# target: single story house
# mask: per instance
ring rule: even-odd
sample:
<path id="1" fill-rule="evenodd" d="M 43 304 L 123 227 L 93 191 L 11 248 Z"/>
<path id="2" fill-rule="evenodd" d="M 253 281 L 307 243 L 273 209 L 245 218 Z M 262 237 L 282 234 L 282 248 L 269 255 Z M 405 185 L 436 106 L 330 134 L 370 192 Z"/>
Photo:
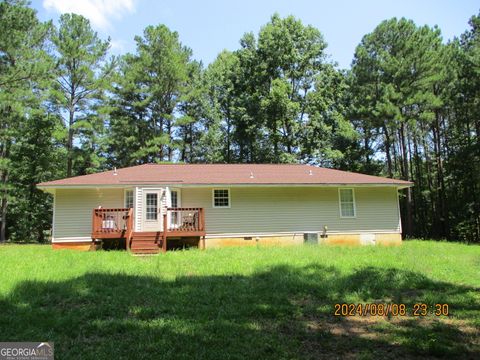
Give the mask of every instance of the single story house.
<path id="1" fill-rule="evenodd" d="M 112 239 L 120 239 L 126 248 L 138 253 L 154 253 L 178 245 L 194 245 L 205 248 L 233 245 L 320 243 L 373 244 L 401 244 L 401 218 L 399 208 L 398 191 L 413 184 L 405 181 L 305 165 L 277 164 L 145 164 L 136 166 L 41 183 L 37 187 L 54 195 L 53 210 L 52 243 L 54 248 L 90 249 Z"/>

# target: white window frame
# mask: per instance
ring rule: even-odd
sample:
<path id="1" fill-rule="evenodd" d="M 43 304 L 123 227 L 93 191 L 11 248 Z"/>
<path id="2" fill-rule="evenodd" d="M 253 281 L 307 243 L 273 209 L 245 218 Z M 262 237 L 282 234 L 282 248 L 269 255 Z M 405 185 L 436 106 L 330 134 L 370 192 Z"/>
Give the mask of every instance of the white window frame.
<path id="1" fill-rule="evenodd" d="M 174 191 L 177 192 L 177 204 L 178 206 L 176 207 L 180 208 L 182 207 L 181 202 L 181 189 L 179 188 L 170 188 L 170 192 Z"/>
<path id="2" fill-rule="evenodd" d="M 339 210 L 339 214 L 341 218 L 345 218 L 350 219 L 355 218 L 357 217 L 356 202 L 355 193 L 355 189 L 350 187 L 351 188 L 338 188 L 338 194 Z M 354 215 L 352 216 L 343 216 L 342 213 L 342 208 L 341 191 L 344 190 L 350 190 L 352 191 L 353 207 L 353 211 Z"/>
<path id="3" fill-rule="evenodd" d="M 127 197 L 127 192 L 130 191 L 132 192 L 132 209 L 136 208 L 135 207 L 135 193 L 134 189 L 124 189 L 124 207 L 127 208 L 127 203 L 126 205 Z"/>
<path id="4" fill-rule="evenodd" d="M 213 188 L 212 191 L 212 207 L 215 208 L 224 208 L 224 209 L 232 207 L 231 206 L 231 192 L 230 188 Z M 216 206 L 215 203 L 215 190 L 227 190 L 228 192 L 228 206 Z"/>

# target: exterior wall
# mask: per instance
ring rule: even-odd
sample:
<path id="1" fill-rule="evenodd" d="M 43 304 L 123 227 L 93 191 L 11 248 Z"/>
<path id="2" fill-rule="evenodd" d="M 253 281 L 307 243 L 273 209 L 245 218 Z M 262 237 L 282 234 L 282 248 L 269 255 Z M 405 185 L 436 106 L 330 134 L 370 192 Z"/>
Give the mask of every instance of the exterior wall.
<path id="1" fill-rule="evenodd" d="M 396 188 L 388 187 L 355 187 L 356 218 L 340 218 L 338 188 L 290 187 L 231 187 L 230 192 L 231 204 L 230 208 L 212 208 L 212 188 L 182 188 L 182 207 L 204 207 L 205 211 L 207 238 L 220 237 L 227 237 L 231 238 L 256 235 L 290 235 L 296 233 L 311 232 L 319 232 L 323 230 L 323 226 L 328 226 L 328 234 L 393 233 L 400 233 L 400 216 L 398 208 L 398 197 Z"/>
<path id="2" fill-rule="evenodd" d="M 213 248 L 233 246 L 277 246 L 300 245 L 304 244 L 303 234 L 293 234 L 291 235 L 256 236 L 254 237 L 222 237 L 208 238 L 205 243 L 205 248 Z M 362 240 L 362 234 L 331 234 L 325 239 L 319 238 L 318 245 L 346 245 L 350 246 L 367 245 L 375 245 L 392 246 L 401 245 L 402 241 L 400 233 L 378 233 L 373 236 L 373 241 L 367 243 Z"/>
<path id="3" fill-rule="evenodd" d="M 106 208 L 120 208 L 124 206 L 124 189 L 102 189 L 57 189 L 55 195 L 55 214 L 53 226 L 53 242 L 70 241 L 78 242 L 91 240 L 92 214 L 93 209 L 99 206 Z"/>
<path id="4" fill-rule="evenodd" d="M 181 190 L 182 207 L 205 207 L 205 214 L 207 235 L 204 247 L 233 246 L 278 245 L 303 244 L 303 232 L 322 232 L 324 226 L 328 227 L 328 237 L 318 242 L 326 244 L 373 244 L 392 245 L 401 243 L 401 229 L 397 189 L 392 187 L 355 187 L 356 218 L 340 218 L 338 187 L 230 187 L 230 208 L 212 208 L 212 188 L 204 187 L 192 188 L 184 186 Z M 77 244 L 75 248 L 88 250 L 91 233 L 92 210 L 98 206 L 115 208 L 124 206 L 124 189 L 57 189 L 55 193 L 53 242 L 66 248 L 68 242 Z M 154 188 L 147 186 L 134 188 L 135 223 L 136 231 L 142 231 L 143 188 Z M 162 206 L 166 206 L 165 196 L 161 196 Z"/>
<path id="5" fill-rule="evenodd" d="M 63 250 L 61 249 L 70 250 L 75 250 L 84 251 L 95 250 L 95 248 L 91 241 L 85 241 L 81 242 L 63 242 L 53 243 L 51 247 L 55 250 Z"/>

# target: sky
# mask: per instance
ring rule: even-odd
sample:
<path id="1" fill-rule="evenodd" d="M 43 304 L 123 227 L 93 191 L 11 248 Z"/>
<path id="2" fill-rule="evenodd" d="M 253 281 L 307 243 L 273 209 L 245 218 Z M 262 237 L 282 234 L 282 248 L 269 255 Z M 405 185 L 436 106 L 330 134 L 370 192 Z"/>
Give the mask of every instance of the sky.
<path id="1" fill-rule="evenodd" d="M 74 12 L 89 18 L 94 29 L 104 38 L 111 37 L 111 53 L 118 54 L 135 51 L 134 35 L 142 35 L 144 27 L 151 25 L 166 24 L 170 29 L 178 32 L 182 43 L 193 50 L 193 57 L 207 65 L 215 59 L 218 53 L 224 49 L 235 50 L 239 48 L 239 40 L 245 32 L 253 32 L 257 34 L 261 27 L 268 22 L 272 14 L 277 12 L 282 16 L 294 15 L 305 24 L 313 25 L 321 31 L 328 44 L 326 51 L 332 61 L 337 62 L 340 67 L 346 68 L 350 66 L 355 49 L 364 35 L 372 31 L 384 19 L 405 17 L 413 20 L 419 25 L 439 26 L 445 41 L 461 34 L 468 28 L 468 21 L 471 16 L 479 13 L 480 3 L 476 0 L 356 0 L 316 0 L 205 0 L 201 1 L 189 0 L 32 0 L 32 5 L 38 12 L 40 19 L 57 21 L 61 13 Z"/>

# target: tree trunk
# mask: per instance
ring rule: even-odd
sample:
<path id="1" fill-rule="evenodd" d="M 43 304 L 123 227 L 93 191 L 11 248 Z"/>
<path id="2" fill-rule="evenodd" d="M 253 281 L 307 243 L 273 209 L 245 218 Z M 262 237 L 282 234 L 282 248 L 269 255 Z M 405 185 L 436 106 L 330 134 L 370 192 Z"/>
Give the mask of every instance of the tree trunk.
<path id="1" fill-rule="evenodd" d="M 74 131 L 73 127 L 74 121 L 74 112 L 73 103 L 70 107 L 69 114 L 69 125 L 68 129 L 67 150 L 67 177 L 72 177 L 73 158 L 72 154 L 73 146 L 73 139 Z"/>
<path id="2" fill-rule="evenodd" d="M 447 214 L 446 205 L 445 186 L 443 164 L 441 150 L 440 127 L 439 113 L 436 110 L 435 115 L 435 125 L 433 131 L 434 146 L 435 152 L 437 171 L 437 179 L 438 197 L 440 213 L 439 223 L 442 237 L 448 237 L 447 224 Z"/>
<path id="3" fill-rule="evenodd" d="M 425 200 L 420 190 L 416 192 L 415 208 L 416 208 L 415 212 L 417 215 L 415 223 L 416 227 L 421 226 L 421 234 L 424 235 L 428 233 L 427 221 L 424 220 L 428 218 L 428 213 L 427 209 L 425 205 Z M 418 189 L 423 189 L 424 185 L 423 186 L 422 172 L 423 174 L 420 158 L 418 139 L 415 134 L 413 137 L 413 145 L 414 153 L 413 157 L 414 161 L 412 165 L 415 164 L 415 184 Z M 418 215 L 425 221 L 418 221 Z"/>
<path id="4" fill-rule="evenodd" d="M 1 221 L 0 228 L 0 244 L 6 241 L 6 222 L 8 200 L 7 195 L 7 190 L 8 170 L 5 165 L 1 172 L 0 179 L 3 189 L 1 197 L 0 210 Z M 8 158 L 9 154 L 9 147 L 10 141 L 7 134 L 8 128 L 7 120 L 10 116 L 11 109 L 10 106 L 6 106 L 6 109 L 0 113 L 1 129 L 1 133 L 2 137 L 0 140 L 0 159 L 4 162 Z"/>
<path id="5" fill-rule="evenodd" d="M 169 142 L 167 146 L 167 151 L 168 161 L 171 162 L 173 157 L 172 138 L 172 124 L 171 120 L 167 120 L 167 132 L 169 140 Z"/>
<path id="6" fill-rule="evenodd" d="M 3 169 L 1 176 L 1 183 L 3 187 L 0 209 L 1 222 L 0 229 L 0 243 L 6 241 L 7 210 L 8 204 L 7 182 L 8 180 L 8 169 Z M 4 140 L 2 145 L 1 158 L 5 160 L 8 156 L 8 146 L 7 141 Z"/>
<path id="7" fill-rule="evenodd" d="M 418 187 L 414 187 L 416 188 L 411 189 L 411 197 L 412 195 L 411 204 L 411 223 L 412 221 L 411 230 L 411 235 L 419 234 L 415 227 L 415 231 L 413 225 L 416 224 L 417 214 L 417 209 L 418 205 L 417 198 Z M 410 171 L 409 174 L 409 178 L 413 181 L 415 180 L 414 167 L 412 156 L 411 142 L 411 133 L 407 131 L 407 144 L 408 162 L 408 166 Z"/>
<path id="8" fill-rule="evenodd" d="M 155 133 L 160 135 L 160 137 L 163 133 L 163 118 L 160 118 L 158 129 L 156 127 Z M 160 143 L 158 155 L 160 161 L 163 161 L 163 155 L 164 157 L 163 151 L 164 145 Z"/>
<path id="9" fill-rule="evenodd" d="M 194 162 L 194 130 L 193 123 L 190 123 L 189 126 L 189 149 L 190 147 L 189 154 L 189 162 L 192 163 Z"/>
<path id="10" fill-rule="evenodd" d="M 2 196 L 1 205 L 0 216 L 1 216 L 0 237 L 0 243 L 2 243 L 6 241 L 6 223 L 7 210 L 8 200 L 7 200 L 5 192 Z"/>
<path id="11" fill-rule="evenodd" d="M 230 151 L 231 143 L 231 121 L 229 117 L 228 116 L 226 121 L 227 123 L 227 129 L 226 144 L 227 152 L 226 157 L 227 163 L 230 163 L 231 161 L 231 149 Z"/>
<path id="12" fill-rule="evenodd" d="M 405 125 L 403 121 L 401 121 L 400 128 L 400 141 L 402 156 L 402 176 L 405 181 L 410 181 L 409 174 L 409 169 L 407 147 L 405 133 Z M 410 186 L 405 190 L 407 191 L 406 198 L 406 208 L 405 231 L 405 235 L 411 236 L 413 232 L 413 222 L 412 199 L 412 190 Z"/>
<path id="13" fill-rule="evenodd" d="M 271 132 L 272 132 L 271 136 L 273 137 L 274 155 L 274 162 L 279 162 L 278 140 L 277 131 L 277 124 L 276 115 L 275 113 L 275 117 L 272 122 Z"/>
<path id="14" fill-rule="evenodd" d="M 370 128 L 364 128 L 364 145 L 365 161 L 366 167 L 370 172 L 370 158 L 369 154 L 370 150 Z"/>
<path id="15" fill-rule="evenodd" d="M 392 135 L 393 143 L 391 144 L 391 148 L 393 152 L 393 157 L 392 155 L 393 163 L 393 168 L 394 174 L 398 174 L 399 173 L 399 169 L 398 162 L 399 162 L 397 149 L 398 143 L 397 139 L 396 138 L 397 135 L 396 132 L 393 132 Z"/>
<path id="16" fill-rule="evenodd" d="M 391 155 L 391 144 L 390 135 L 388 131 L 388 129 L 385 123 L 385 121 L 382 125 L 384 133 L 385 139 L 385 148 L 387 163 L 387 167 L 388 177 L 393 178 L 392 162 Z"/>
<path id="17" fill-rule="evenodd" d="M 187 139 L 187 130 L 185 127 L 185 132 L 183 136 L 183 144 L 181 152 L 181 156 L 180 158 L 181 162 L 185 162 L 186 160 L 186 145 L 188 140 Z"/>
<path id="18" fill-rule="evenodd" d="M 433 184 L 431 164 L 431 159 L 429 153 L 430 150 L 426 139 L 427 133 L 423 127 L 422 129 L 422 138 L 421 136 L 423 150 L 425 158 L 426 177 L 430 202 L 430 210 L 432 218 L 435 218 L 437 212 L 436 207 L 435 194 L 433 188 Z"/>

